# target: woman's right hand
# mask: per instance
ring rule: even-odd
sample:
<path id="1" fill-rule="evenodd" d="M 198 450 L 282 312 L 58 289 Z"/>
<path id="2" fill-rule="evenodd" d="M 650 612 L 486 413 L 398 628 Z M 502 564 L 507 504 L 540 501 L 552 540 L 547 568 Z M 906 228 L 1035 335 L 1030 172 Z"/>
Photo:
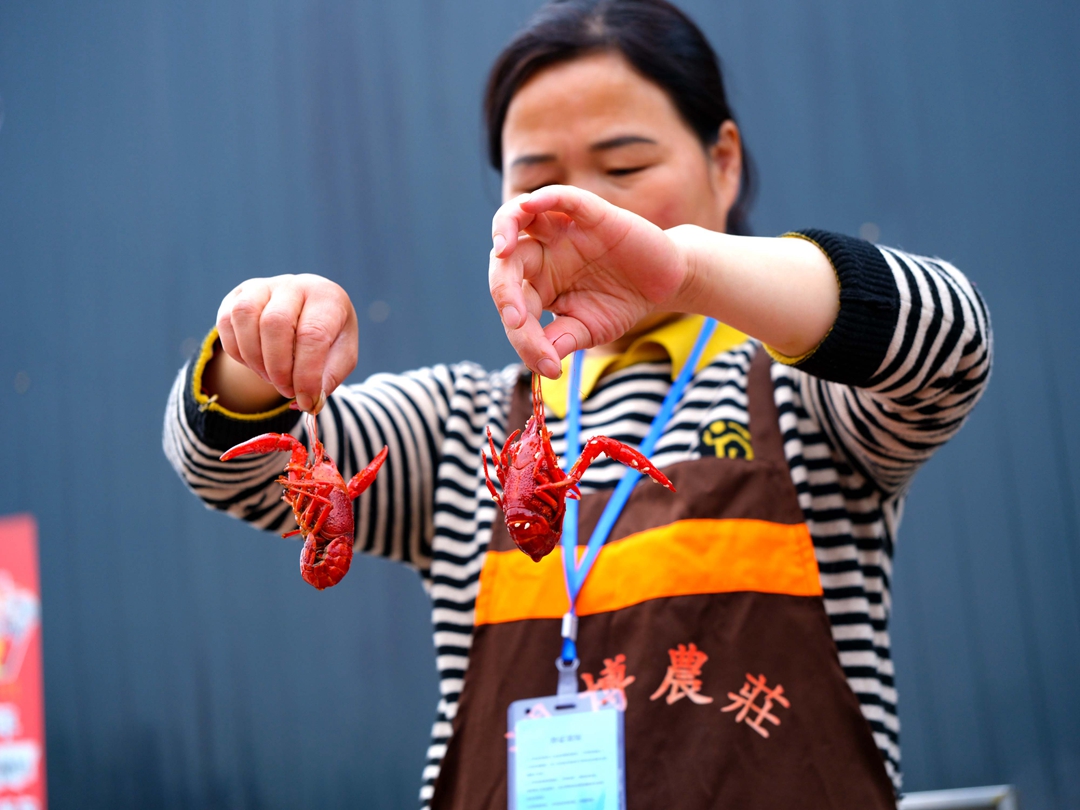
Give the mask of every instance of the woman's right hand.
<path id="1" fill-rule="evenodd" d="M 356 313 L 348 294 L 338 284 L 316 275 L 300 274 L 246 280 L 225 296 L 218 310 L 217 325 L 220 341 L 227 356 L 256 375 L 264 382 L 263 393 L 272 393 L 269 387 L 285 398 L 295 398 L 300 410 L 317 414 L 327 397 L 355 369 L 358 353 L 358 330 Z M 247 384 L 250 389 L 251 376 L 229 371 L 227 363 L 217 364 L 212 375 L 215 390 L 211 390 L 227 408 L 230 400 L 254 401 L 257 397 L 245 396 L 239 389 Z"/>

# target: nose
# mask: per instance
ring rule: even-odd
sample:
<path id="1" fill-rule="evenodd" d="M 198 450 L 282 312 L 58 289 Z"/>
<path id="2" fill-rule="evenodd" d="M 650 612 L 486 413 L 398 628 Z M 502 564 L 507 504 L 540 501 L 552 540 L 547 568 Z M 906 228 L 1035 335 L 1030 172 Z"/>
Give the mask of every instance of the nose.
<path id="1" fill-rule="evenodd" d="M 608 202 L 614 202 L 609 196 L 611 189 L 595 171 L 578 170 L 569 172 L 566 180 L 566 184 L 588 191 L 604 199 Z"/>

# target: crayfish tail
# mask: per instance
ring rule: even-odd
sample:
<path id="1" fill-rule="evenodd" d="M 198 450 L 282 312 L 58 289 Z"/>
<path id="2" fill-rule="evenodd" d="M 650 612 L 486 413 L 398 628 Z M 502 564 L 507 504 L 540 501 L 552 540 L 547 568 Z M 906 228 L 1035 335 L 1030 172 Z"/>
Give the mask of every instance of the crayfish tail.
<path id="1" fill-rule="evenodd" d="M 318 548 L 313 535 L 309 536 L 301 552 L 300 567 L 302 578 L 318 590 L 323 590 L 339 583 L 349 571 L 353 554 L 353 534 L 347 534 L 333 539 L 322 548 Z"/>

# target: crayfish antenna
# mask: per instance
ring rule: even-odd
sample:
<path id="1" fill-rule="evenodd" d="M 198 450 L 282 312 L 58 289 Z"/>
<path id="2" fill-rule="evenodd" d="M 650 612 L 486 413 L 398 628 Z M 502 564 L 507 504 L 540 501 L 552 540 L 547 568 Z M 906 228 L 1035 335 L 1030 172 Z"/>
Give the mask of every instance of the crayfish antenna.
<path id="1" fill-rule="evenodd" d="M 533 373 L 532 378 L 532 395 L 533 413 L 538 425 L 539 431 L 542 435 L 546 426 L 544 404 L 542 394 L 541 383 L 539 374 Z"/>
<path id="2" fill-rule="evenodd" d="M 312 463 L 316 464 L 322 461 L 325 455 L 324 449 L 318 437 L 318 426 L 317 417 L 310 413 L 305 414 L 307 421 L 307 429 L 311 438 L 312 454 L 313 456 Z"/>

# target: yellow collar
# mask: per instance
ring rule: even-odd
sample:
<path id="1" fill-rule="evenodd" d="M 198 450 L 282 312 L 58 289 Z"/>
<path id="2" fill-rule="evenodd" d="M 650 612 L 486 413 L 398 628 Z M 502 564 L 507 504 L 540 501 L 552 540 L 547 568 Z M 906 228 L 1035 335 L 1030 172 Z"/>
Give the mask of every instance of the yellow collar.
<path id="1" fill-rule="evenodd" d="M 704 320 L 703 316 L 689 316 L 664 325 L 636 339 L 624 353 L 597 357 L 586 352 L 582 366 L 581 395 L 584 400 L 591 394 L 600 378 L 606 373 L 617 371 L 640 362 L 670 359 L 672 381 L 688 359 Z M 566 416 L 571 354 L 562 361 L 562 374 L 557 381 L 541 377 L 541 387 L 546 407 L 558 419 Z M 717 327 L 700 358 L 695 372 L 706 366 L 717 355 L 738 345 L 746 340 L 746 335 L 722 323 Z"/>

